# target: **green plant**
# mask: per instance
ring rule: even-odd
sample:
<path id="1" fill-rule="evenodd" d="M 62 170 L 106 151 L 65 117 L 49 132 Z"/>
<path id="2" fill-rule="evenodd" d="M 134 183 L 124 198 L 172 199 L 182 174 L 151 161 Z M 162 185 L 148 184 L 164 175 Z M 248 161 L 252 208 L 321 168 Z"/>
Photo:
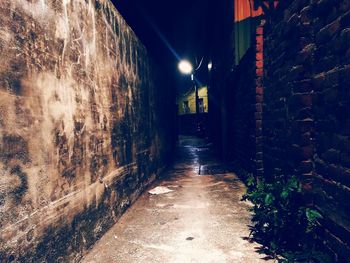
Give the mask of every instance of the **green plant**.
<path id="1" fill-rule="evenodd" d="M 314 239 L 313 232 L 317 225 L 317 222 L 322 216 L 319 212 L 311 208 L 305 206 L 301 194 L 301 185 L 296 176 L 275 176 L 273 182 L 267 182 L 261 179 L 257 182 L 253 176 L 249 176 L 246 182 L 248 187 L 247 195 L 244 195 L 243 200 L 250 200 L 254 205 L 252 208 L 253 215 L 252 219 L 253 225 L 251 230 L 254 237 L 256 239 L 266 246 L 268 252 L 273 255 L 281 254 L 288 258 L 295 256 L 299 257 L 310 257 L 309 253 L 313 251 L 312 240 Z"/>

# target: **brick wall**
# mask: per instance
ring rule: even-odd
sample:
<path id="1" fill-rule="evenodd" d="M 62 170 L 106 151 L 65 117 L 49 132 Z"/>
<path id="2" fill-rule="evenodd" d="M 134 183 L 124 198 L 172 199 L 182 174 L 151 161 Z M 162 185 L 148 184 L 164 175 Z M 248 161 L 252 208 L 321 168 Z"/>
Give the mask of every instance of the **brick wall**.
<path id="1" fill-rule="evenodd" d="M 209 103 L 209 117 L 210 137 L 216 149 L 226 161 L 235 161 L 243 168 L 251 172 L 261 174 L 263 172 L 262 153 L 262 117 L 263 95 L 262 79 L 263 55 L 263 27 L 260 27 L 248 38 L 253 40 L 245 54 L 240 58 L 240 62 L 236 67 L 235 51 L 238 47 L 234 44 L 240 40 L 235 41 L 235 37 L 239 36 L 243 37 L 243 42 L 248 39 L 240 34 L 235 34 L 234 18 L 233 5 L 234 1 L 226 1 L 222 1 L 220 8 L 216 10 L 220 18 L 213 23 L 211 28 L 210 51 L 212 55 L 213 67 L 211 74 L 211 79 L 208 91 Z M 256 23 L 260 23 L 258 18 L 252 18 L 249 23 L 253 28 Z"/>
<path id="2" fill-rule="evenodd" d="M 349 91 L 350 77 L 350 1 L 319 1 L 318 5 L 313 8 L 314 19 L 313 24 L 315 35 L 315 65 L 312 80 L 314 90 L 313 99 L 313 106 L 315 133 L 315 153 L 314 157 L 315 171 L 312 182 L 315 195 L 315 204 L 322 212 L 325 217 L 322 223 L 325 227 L 324 232 L 324 238 L 328 247 L 346 259 L 350 259 L 350 206 L 348 202 L 350 195 L 350 154 L 349 149 L 350 137 L 350 95 Z"/>
<path id="3" fill-rule="evenodd" d="M 264 24 L 265 22 L 264 19 L 258 27 L 257 25 L 255 39 L 256 39 L 255 56 L 255 66 L 256 70 L 255 77 L 255 103 L 256 101 L 255 108 L 254 116 L 255 124 L 255 153 L 254 160 L 255 164 L 254 173 L 255 171 L 258 177 L 263 176 L 264 169 L 263 162 L 263 136 L 262 132 L 263 114 L 263 97 L 264 93 L 263 84 L 264 56 L 263 57 L 264 45 Z"/>
<path id="4" fill-rule="evenodd" d="M 255 172 L 256 142 L 256 130 L 255 113 L 261 109 L 262 105 L 256 103 L 256 88 L 255 84 L 256 65 L 255 61 L 256 53 L 255 48 L 251 47 L 247 52 L 235 69 L 230 83 L 228 97 L 231 98 L 231 102 L 228 107 L 230 113 L 229 124 L 229 151 L 230 159 L 238 161 L 241 166 L 248 171 Z"/>
<path id="5" fill-rule="evenodd" d="M 0 4 L 0 48 L 1 54 L 0 77 L 0 262 L 7 262 L 75 262 L 115 222 L 154 178 L 163 166 L 172 144 L 171 130 L 175 111 L 174 103 L 169 98 L 172 94 L 159 83 L 165 74 L 159 74 L 155 83 L 157 73 L 144 47 L 113 6 L 108 0 L 46 0 L 38 1 L 16 0 L 3 0 Z"/>
<path id="6" fill-rule="evenodd" d="M 228 136 L 227 141 L 228 145 L 227 150 L 228 159 L 237 161 L 241 167 L 250 172 L 262 176 L 263 172 L 262 131 L 262 127 L 263 89 L 262 83 L 263 75 L 263 49 L 264 45 L 263 40 L 263 26 L 261 25 L 256 28 L 255 37 L 252 38 L 252 43 L 246 54 L 242 58 L 239 63 L 230 74 L 227 80 L 226 109 L 228 117 L 227 122 Z"/>
<path id="7" fill-rule="evenodd" d="M 349 151 L 350 119 L 349 113 L 350 105 L 349 86 L 350 76 L 350 2 L 346 0 L 335 1 L 329 0 L 295 0 L 281 2 L 276 13 L 266 27 L 265 46 L 264 111 L 263 120 L 265 178 L 273 173 L 296 174 L 302 179 L 307 201 L 318 209 L 325 218 L 321 221 L 322 228 L 319 234 L 320 240 L 333 257 L 333 261 L 346 262 L 350 255 L 350 212 L 348 201 L 350 194 L 350 155 Z"/>

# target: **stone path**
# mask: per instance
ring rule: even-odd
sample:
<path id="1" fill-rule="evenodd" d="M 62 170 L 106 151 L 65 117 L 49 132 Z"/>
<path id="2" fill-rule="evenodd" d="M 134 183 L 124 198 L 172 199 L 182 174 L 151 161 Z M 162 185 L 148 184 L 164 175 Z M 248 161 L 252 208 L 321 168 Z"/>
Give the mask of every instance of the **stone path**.
<path id="1" fill-rule="evenodd" d="M 116 225 L 112 227 L 83 259 L 82 262 L 87 263 L 99 262 L 108 263 L 132 263 L 136 262 L 149 263 L 159 262 L 164 263 L 185 263 L 189 262 L 208 263 L 242 263 L 266 262 L 264 256 L 257 253 L 258 244 L 249 242 L 245 239 L 249 234 L 248 224 L 250 223 L 249 204 L 240 200 L 245 191 L 245 187 L 233 173 L 227 173 L 208 175 L 198 175 L 200 164 L 206 164 L 202 168 L 201 173 L 207 173 L 209 169 L 204 169 L 218 164 L 201 140 L 183 137 L 178 148 L 177 161 L 171 169 L 164 175 L 164 179 L 155 183 L 149 190 L 157 186 L 164 186 L 174 191 L 165 194 L 153 195 L 145 192 L 131 208 L 127 211 Z M 216 172 L 220 173 L 219 169 L 215 168 Z"/>

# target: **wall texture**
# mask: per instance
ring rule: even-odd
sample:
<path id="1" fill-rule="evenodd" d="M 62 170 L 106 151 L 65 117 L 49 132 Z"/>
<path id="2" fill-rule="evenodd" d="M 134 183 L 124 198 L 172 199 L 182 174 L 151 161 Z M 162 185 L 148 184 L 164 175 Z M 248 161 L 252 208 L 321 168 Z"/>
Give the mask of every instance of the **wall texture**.
<path id="1" fill-rule="evenodd" d="M 350 2 L 346 0 L 333 1 L 329 0 L 290 0 L 281 2 L 275 16 L 272 17 L 270 25 L 266 28 L 265 47 L 265 90 L 263 122 L 264 138 L 264 165 L 266 178 L 272 173 L 297 174 L 303 179 L 307 200 L 318 209 L 325 218 L 321 221 L 322 228 L 319 234 L 320 240 L 333 257 L 333 262 L 348 262 L 350 255 L 350 207 L 348 202 L 350 195 L 350 156 L 349 152 L 350 138 L 350 98 L 349 90 L 350 74 Z"/>
<path id="2" fill-rule="evenodd" d="M 0 262 L 78 261 L 81 256 L 118 218 L 155 176 L 163 165 L 166 154 L 170 148 L 169 133 L 165 119 L 172 121 L 164 108 L 160 114 L 162 105 L 175 105 L 168 100 L 170 93 L 157 88 L 155 81 L 155 71 L 145 49 L 111 3 L 107 0 L 1 0 L 0 5 L 0 176 Z"/>
<path id="3" fill-rule="evenodd" d="M 226 9 L 217 10 L 222 15 L 215 21 L 211 44 L 214 65 L 209 92 L 209 127 L 212 127 L 211 137 L 215 145 L 221 145 L 222 155 L 230 160 L 234 160 L 245 169 L 257 175 L 262 175 L 268 180 L 279 174 L 299 176 L 302 182 L 305 204 L 319 210 L 323 217 L 320 221 L 321 228 L 317 234 L 319 242 L 332 258 L 331 262 L 349 262 L 350 254 L 350 206 L 348 201 L 350 197 L 350 97 L 349 89 L 350 77 L 350 0 L 284 0 L 279 2 L 276 10 L 264 17 L 266 24 L 262 27 L 258 26 L 249 48 L 242 58 L 237 48 L 239 39 L 228 39 L 231 34 L 233 21 L 227 20 L 230 3 L 226 3 Z M 228 58 L 235 59 L 234 54 L 239 55 L 239 64 L 235 66 Z M 245 37 L 242 44 L 246 47 Z M 235 37 L 241 37 L 236 31 Z"/>

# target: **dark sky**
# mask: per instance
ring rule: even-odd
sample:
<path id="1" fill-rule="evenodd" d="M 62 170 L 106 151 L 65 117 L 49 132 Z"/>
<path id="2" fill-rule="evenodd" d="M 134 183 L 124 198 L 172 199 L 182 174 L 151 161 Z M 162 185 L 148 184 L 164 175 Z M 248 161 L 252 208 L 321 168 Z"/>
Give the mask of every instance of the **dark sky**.
<path id="1" fill-rule="evenodd" d="M 159 47 L 164 47 L 164 49 L 168 49 L 159 36 L 155 31 L 156 30 L 167 40 L 180 57 L 196 53 L 200 56 L 205 42 L 206 28 L 209 21 L 207 16 L 208 12 L 208 4 L 209 0 L 179 0 L 175 1 L 155 0 L 112 0 L 114 4 L 137 34 L 149 49 L 159 50 Z M 166 50 L 169 56 L 172 53 L 168 50 Z"/>
<path id="2" fill-rule="evenodd" d="M 211 21 L 210 9 L 210 0 L 179 0 L 175 1 L 163 0 L 112 0 L 112 1 L 128 23 L 155 58 L 157 62 L 162 64 L 175 74 L 180 74 L 176 70 L 178 59 L 187 58 L 191 60 L 200 60 L 203 56 L 207 58 L 207 35 Z M 206 63 L 201 67 L 206 67 Z"/>

